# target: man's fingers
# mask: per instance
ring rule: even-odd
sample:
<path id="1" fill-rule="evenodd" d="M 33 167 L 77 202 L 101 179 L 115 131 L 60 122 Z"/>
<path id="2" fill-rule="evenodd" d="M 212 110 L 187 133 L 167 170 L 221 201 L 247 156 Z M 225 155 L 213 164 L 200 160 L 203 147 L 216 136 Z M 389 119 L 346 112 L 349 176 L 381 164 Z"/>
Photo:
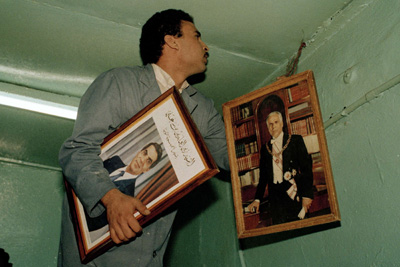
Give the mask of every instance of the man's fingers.
<path id="1" fill-rule="evenodd" d="M 130 239 L 136 236 L 136 232 L 135 232 L 130 228 L 128 224 L 119 224 L 115 227 L 111 227 L 110 225 L 110 235 L 113 242 L 117 244 L 128 241 Z"/>
<path id="2" fill-rule="evenodd" d="M 135 237 L 142 229 L 134 214 L 137 211 L 144 215 L 150 214 L 150 212 L 144 204 L 139 200 L 133 197 L 124 194 L 118 190 L 110 190 L 102 199 L 103 202 L 107 209 L 107 217 L 109 224 L 110 231 L 110 235 L 113 241 L 117 244 L 127 241 L 130 239 Z"/>
<path id="3" fill-rule="evenodd" d="M 138 224 L 133 227 L 132 225 L 131 227 L 131 223 L 129 219 L 126 224 L 122 225 L 121 228 L 123 234 L 126 240 L 123 241 L 126 241 L 136 236 L 136 234 L 142 230 L 142 229 L 137 221 L 132 216 L 133 220 Z"/>
<path id="4" fill-rule="evenodd" d="M 119 221 L 117 220 L 109 223 L 111 239 L 112 239 L 114 243 L 119 244 L 123 242 L 125 242 L 132 238 L 136 237 L 137 233 L 141 232 L 142 228 L 139 223 L 133 215 L 134 214 L 130 214 L 126 216 L 128 217 L 124 217 L 118 218 L 121 220 Z"/>
<path id="5" fill-rule="evenodd" d="M 131 230 L 133 230 L 133 232 L 138 233 L 142 231 L 142 227 L 141 226 L 134 216 L 132 216 L 128 221 L 128 225 Z M 136 234 L 135 235 L 136 237 Z"/>
<path id="6" fill-rule="evenodd" d="M 305 198 L 305 196 L 302 200 L 302 205 L 306 213 L 307 211 L 308 213 L 308 211 L 311 206 L 313 200 L 309 198 Z"/>
<path id="7" fill-rule="evenodd" d="M 114 243 L 119 244 L 123 241 L 119 239 L 118 235 L 117 235 L 115 230 L 112 228 L 110 228 L 110 234 L 111 238 Z"/>
<path id="8" fill-rule="evenodd" d="M 133 200 L 135 203 L 136 210 L 140 212 L 143 215 L 148 215 L 150 214 L 150 210 L 148 210 L 146 206 L 139 200 L 135 198 Z"/>
<path id="9" fill-rule="evenodd" d="M 122 225 L 119 225 L 119 227 L 115 228 L 116 236 L 117 234 L 118 239 L 124 242 L 124 241 L 128 241 L 129 239 L 129 231 L 126 226 Z"/>

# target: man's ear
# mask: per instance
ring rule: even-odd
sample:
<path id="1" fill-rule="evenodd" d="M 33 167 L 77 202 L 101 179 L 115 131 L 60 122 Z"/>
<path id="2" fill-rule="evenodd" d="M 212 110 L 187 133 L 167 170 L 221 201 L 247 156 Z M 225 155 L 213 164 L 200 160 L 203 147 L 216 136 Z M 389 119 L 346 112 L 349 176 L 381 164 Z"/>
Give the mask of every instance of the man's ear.
<path id="1" fill-rule="evenodd" d="M 178 49 L 179 47 L 178 43 L 176 41 L 177 38 L 175 36 L 171 35 L 165 35 L 164 40 L 166 45 L 171 48 L 174 49 Z"/>

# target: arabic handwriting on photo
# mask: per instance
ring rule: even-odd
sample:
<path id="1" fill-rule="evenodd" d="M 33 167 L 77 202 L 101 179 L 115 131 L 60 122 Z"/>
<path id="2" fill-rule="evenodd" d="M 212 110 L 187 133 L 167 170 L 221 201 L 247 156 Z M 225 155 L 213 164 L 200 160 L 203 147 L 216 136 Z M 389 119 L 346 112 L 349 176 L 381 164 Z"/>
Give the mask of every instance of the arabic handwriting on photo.
<path id="1" fill-rule="evenodd" d="M 195 162 L 195 158 L 191 156 L 191 152 L 188 146 L 187 145 L 188 143 L 183 131 L 181 130 L 180 130 L 179 126 L 176 122 L 175 114 L 173 112 L 169 111 L 164 115 L 168 118 L 169 122 L 170 129 L 171 129 L 179 147 L 179 149 L 187 166 L 191 166 Z M 171 148 L 171 152 L 175 157 L 176 159 L 177 155 L 176 148 L 173 144 L 172 146 L 169 133 L 168 129 L 164 129 L 164 133 L 167 137 L 167 140 Z"/>

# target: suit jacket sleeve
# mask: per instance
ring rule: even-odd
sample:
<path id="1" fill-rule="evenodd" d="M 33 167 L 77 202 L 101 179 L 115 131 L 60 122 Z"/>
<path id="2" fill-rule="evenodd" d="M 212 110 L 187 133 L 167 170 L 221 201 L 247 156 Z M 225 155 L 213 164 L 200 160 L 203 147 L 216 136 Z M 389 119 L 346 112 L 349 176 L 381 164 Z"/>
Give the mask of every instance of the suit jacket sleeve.
<path id="1" fill-rule="evenodd" d="M 262 200 L 267 186 L 268 181 L 267 172 L 267 151 L 265 146 L 264 144 L 261 148 L 260 155 L 260 166 L 259 164 L 260 170 L 260 177 L 255 196 L 255 199 Z"/>
<path id="2" fill-rule="evenodd" d="M 225 170 L 229 170 L 229 164 L 224 123 L 221 116 L 214 107 L 214 102 L 210 99 L 206 97 L 194 88 L 190 86 L 190 87 L 183 91 L 182 96 L 193 120 L 194 120 L 207 146 L 217 165 Z"/>
<path id="3" fill-rule="evenodd" d="M 312 165 L 312 161 L 311 157 L 308 153 L 304 142 L 302 136 L 298 135 L 292 135 L 292 140 L 295 145 L 296 153 L 299 165 L 300 174 L 295 176 L 295 180 L 298 188 L 298 195 L 301 197 L 305 197 L 313 199 L 313 180 Z"/>
<path id="4" fill-rule="evenodd" d="M 208 123 L 207 132 L 204 136 L 205 143 L 206 143 L 209 150 L 215 160 L 216 164 L 220 167 L 226 170 L 229 170 L 229 163 L 227 147 L 226 140 L 225 127 L 221 116 L 215 109 L 212 99 L 209 104 L 210 111 L 208 117 Z"/>
<path id="5" fill-rule="evenodd" d="M 77 195 L 88 213 L 92 217 L 98 216 L 104 211 L 104 207 L 100 201 L 105 194 L 115 186 L 109 178 L 107 170 L 103 167 L 103 163 L 99 155 L 101 151 L 101 144 L 104 138 L 116 129 L 132 116 L 136 113 L 124 105 L 124 101 L 121 96 L 123 88 L 127 87 L 127 71 L 122 71 L 123 75 L 117 75 L 117 71 L 113 70 L 101 75 L 94 81 L 82 97 L 79 108 L 77 119 L 75 123 L 73 132 L 71 137 L 65 141 L 60 150 L 59 157 L 59 161 L 67 180 L 71 185 Z M 142 108 L 133 102 L 132 106 L 136 105 L 138 111 Z"/>

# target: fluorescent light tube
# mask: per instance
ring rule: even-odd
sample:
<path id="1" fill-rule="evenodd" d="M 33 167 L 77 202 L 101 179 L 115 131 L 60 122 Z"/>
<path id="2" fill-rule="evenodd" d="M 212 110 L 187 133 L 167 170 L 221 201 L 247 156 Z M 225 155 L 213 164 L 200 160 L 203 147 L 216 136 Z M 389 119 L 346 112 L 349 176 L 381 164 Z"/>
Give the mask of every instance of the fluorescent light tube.
<path id="1" fill-rule="evenodd" d="M 14 94 L 9 93 L 0 91 L 0 104 L 13 107 L 32 111 L 50 115 L 70 119 L 75 120 L 77 115 L 77 107 L 65 105 L 43 100 L 25 96 Z"/>

